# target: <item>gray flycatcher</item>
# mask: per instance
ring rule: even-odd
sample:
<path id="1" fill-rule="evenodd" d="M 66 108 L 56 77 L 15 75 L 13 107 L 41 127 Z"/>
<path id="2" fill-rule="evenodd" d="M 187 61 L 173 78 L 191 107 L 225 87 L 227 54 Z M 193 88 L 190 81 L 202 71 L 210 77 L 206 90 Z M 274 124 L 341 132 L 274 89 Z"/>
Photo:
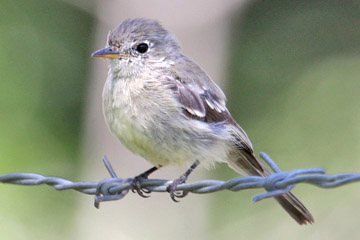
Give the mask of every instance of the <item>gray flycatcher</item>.
<path id="1" fill-rule="evenodd" d="M 148 192 L 140 187 L 140 178 L 146 178 L 153 172 L 162 166 L 175 165 L 190 167 L 188 171 L 168 187 L 172 199 L 184 196 L 175 190 L 178 185 L 185 182 L 190 173 L 200 164 L 208 168 L 212 166 L 217 162 L 225 162 L 235 171 L 244 175 L 267 176 L 271 172 L 255 157 L 251 142 L 246 133 L 232 117 L 225 104 L 226 98 L 222 91 L 207 75 L 200 67 L 180 52 L 180 48 L 175 38 L 156 21 L 148 19 L 139 18 L 126 20 L 111 32 L 108 36 L 106 47 L 93 53 L 93 57 L 108 58 L 110 68 L 103 91 L 103 105 L 105 117 L 108 125 L 113 134 L 129 149 L 152 163 L 154 167 L 135 178 L 132 189 L 142 196 Z M 286 211 L 300 224 L 312 223 L 314 220 L 311 214 L 306 208 L 291 192 L 275 198 Z"/>

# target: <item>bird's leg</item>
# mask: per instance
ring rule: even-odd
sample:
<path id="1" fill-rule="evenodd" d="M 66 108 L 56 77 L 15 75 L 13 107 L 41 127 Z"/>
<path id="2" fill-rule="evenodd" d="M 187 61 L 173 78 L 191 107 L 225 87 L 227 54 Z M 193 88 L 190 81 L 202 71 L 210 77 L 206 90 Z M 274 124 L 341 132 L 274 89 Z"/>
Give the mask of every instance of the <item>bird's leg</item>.
<path id="1" fill-rule="evenodd" d="M 177 191 L 177 186 L 186 182 L 187 179 L 192 172 L 200 163 L 197 159 L 186 172 L 177 179 L 172 182 L 167 188 L 167 190 L 170 194 L 171 199 L 176 202 L 178 202 L 179 201 L 175 199 L 177 198 L 181 198 L 185 197 L 188 193 L 188 192 L 183 191 L 180 193 L 176 193 Z"/>
<path id="2" fill-rule="evenodd" d="M 150 194 L 151 191 L 145 189 L 141 187 L 141 183 L 140 185 L 141 180 L 146 179 L 148 179 L 149 175 L 151 174 L 160 168 L 161 166 L 158 167 L 154 166 L 154 167 L 133 178 L 131 185 L 131 191 L 134 193 L 136 193 L 142 197 L 146 198 L 150 196 L 145 194 Z"/>

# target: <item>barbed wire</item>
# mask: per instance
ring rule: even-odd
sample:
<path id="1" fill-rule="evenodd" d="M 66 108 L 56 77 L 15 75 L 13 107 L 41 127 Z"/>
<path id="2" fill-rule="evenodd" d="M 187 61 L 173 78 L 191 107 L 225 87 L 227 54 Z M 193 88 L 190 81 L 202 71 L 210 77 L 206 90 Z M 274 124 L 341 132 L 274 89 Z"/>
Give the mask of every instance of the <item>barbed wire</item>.
<path id="1" fill-rule="evenodd" d="M 283 172 L 267 154 L 262 152 L 260 156 L 274 172 L 274 173 L 266 177 L 256 176 L 247 176 L 234 178 L 228 181 L 214 180 L 206 180 L 178 185 L 177 190 L 183 192 L 183 195 L 190 193 L 204 194 L 224 190 L 236 191 L 259 188 L 265 189 L 267 191 L 252 198 L 255 203 L 263 199 L 281 195 L 290 191 L 297 183 L 305 183 L 314 185 L 323 188 L 332 188 L 341 186 L 350 183 L 360 181 L 360 173 L 343 173 L 331 175 L 326 175 L 324 169 L 320 168 L 314 168 L 298 169 L 291 171 Z M 51 186 L 55 189 L 60 191 L 73 189 L 84 194 L 95 195 L 95 199 L 94 206 L 99 209 L 99 202 L 119 200 L 126 196 L 133 184 L 133 178 L 122 179 L 118 178 L 108 159 L 104 156 L 103 161 L 111 177 L 112 178 L 106 178 L 98 182 L 89 181 L 75 182 L 65 179 L 57 177 L 47 177 L 40 174 L 32 173 L 22 173 L 22 172 L 0 175 L 0 183 L 32 186 L 45 184 Z M 140 188 L 147 192 L 167 192 L 168 186 L 173 182 L 172 180 L 150 179 L 140 179 Z"/>

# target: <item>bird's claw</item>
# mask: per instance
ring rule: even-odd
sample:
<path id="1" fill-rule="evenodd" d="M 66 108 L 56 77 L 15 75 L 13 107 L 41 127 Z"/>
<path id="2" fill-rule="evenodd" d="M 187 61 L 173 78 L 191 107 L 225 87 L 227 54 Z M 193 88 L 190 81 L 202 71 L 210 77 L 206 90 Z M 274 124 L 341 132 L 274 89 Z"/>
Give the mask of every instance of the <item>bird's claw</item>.
<path id="1" fill-rule="evenodd" d="M 150 197 L 150 193 L 152 192 L 146 189 L 141 187 L 141 181 L 142 179 L 146 179 L 148 178 L 140 175 L 135 177 L 134 177 L 131 184 L 131 190 L 133 193 L 137 193 L 140 196 L 144 198 L 146 198 Z"/>
<path id="2" fill-rule="evenodd" d="M 175 202 L 180 202 L 176 199 L 179 198 L 183 198 L 188 195 L 188 192 L 183 190 L 179 191 L 177 189 L 178 185 L 184 184 L 186 179 L 185 180 L 182 176 L 181 178 L 174 180 L 167 188 L 167 190 L 170 194 L 171 199 Z"/>

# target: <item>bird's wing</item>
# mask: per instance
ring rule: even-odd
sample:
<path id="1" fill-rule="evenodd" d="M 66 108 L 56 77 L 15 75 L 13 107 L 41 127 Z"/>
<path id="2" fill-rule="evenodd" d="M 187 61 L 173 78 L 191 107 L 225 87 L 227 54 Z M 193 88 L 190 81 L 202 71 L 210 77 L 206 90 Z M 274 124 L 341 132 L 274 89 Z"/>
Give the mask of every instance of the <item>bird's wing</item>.
<path id="1" fill-rule="evenodd" d="M 209 78 L 203 70 L 199 68 L 196 64 L 184 57 L 183 61 L 176 63 L 171 69 L 171 73 L 173 81 L 174 87 L 173 89 L 177 92 L 178 101 L 182 104 L 185 114 L 189 117 L 207 122 L 218 122 L 227 120 L 230 115 L 225 105 L 226 98 L 221 89 L 212 81 Z"/>
<path id="2" fill-rule="evenodd" d="M 243 164 L 245 164 L 247 169 L 253 169 L 257 172 L 262 172 L 263 168 L 255 157 L 248 157 L 253 155 L 252 145 L 246 133 L 232 117 L 226 106 L 226 97 L 220 88 L 208 77 L 204 71 L 200 69 L 197 65 L 189 60 L 173 65 L 175 66 L 171 69 L 172 73 L 173 91 L 175 91 L 179 102 L 181 103 L 185 115 L 190 118 L 209 123 L 209 124 L 214 123 L 223 122 L 232 126 L 234 138 L 237 139 L 236 146 L 240 151 L 243 156 Z"/>

